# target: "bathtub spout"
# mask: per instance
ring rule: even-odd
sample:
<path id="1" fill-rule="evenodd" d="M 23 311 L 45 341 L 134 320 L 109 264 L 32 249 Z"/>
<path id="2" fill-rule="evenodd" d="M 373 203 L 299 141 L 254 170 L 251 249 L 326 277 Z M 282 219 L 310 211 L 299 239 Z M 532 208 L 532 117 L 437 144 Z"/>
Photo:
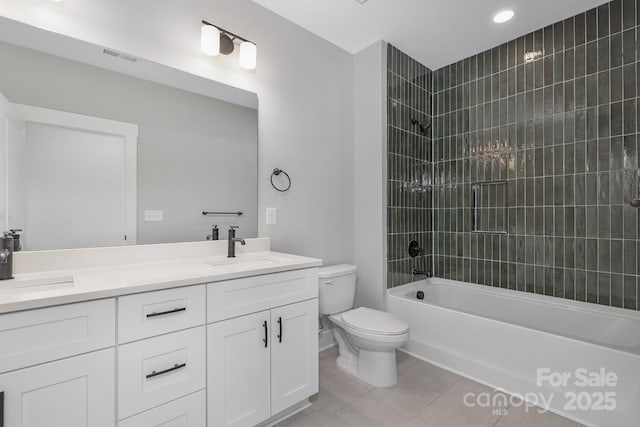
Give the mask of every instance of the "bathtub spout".
<path id="1" fill-rule="evenodd" d="M 415 269 L 412 271 L 412 275 L 415 276 L 427 276 L 425 277 L 430 278 L 432 277 L 432 273 L 428 271 L 422 271 Z"/>

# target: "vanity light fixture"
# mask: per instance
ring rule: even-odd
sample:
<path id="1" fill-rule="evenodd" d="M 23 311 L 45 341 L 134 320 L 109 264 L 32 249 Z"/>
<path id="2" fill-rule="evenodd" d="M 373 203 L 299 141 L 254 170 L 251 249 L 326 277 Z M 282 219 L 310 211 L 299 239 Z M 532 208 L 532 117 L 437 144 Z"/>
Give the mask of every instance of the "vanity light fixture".
<path id="1" fill-rule="evenodd" d="M 494 23 L 504 23 L 510 20 L 514 17 L 514 11 L 512 10 L 504 10 L 500 12 L 499 12 L 495 15 L 493 19 Z"/>
<path id="2" fill-rule="evenodd" d="M 236 43 L 240 45 L 239 63 L 242 68 L 249 70 L 255 69 L 257 64 L 257 48 L 256 44 L 246 39 L 203 20 L 201 30 L 201 49 L 204 54 L 211 56 L 216 56 L 220 54 L 228 55 L 234 52 Z"/>

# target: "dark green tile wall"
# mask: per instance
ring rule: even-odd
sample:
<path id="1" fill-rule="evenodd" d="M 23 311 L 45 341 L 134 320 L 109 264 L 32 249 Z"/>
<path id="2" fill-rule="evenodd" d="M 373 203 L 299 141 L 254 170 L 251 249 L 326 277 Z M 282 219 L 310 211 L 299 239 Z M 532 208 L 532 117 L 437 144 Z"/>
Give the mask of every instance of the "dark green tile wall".
<path id="1" fill-rule="evenodd" d="M 434 169 L 432 201 L 420 201 L 422 209 L 433 208 L 433 264 L 435 276 L 570 299 L 638 310 L 640 279 L 640 210 L 629 206 L 629 201 L 637 196 L 640 164 L 638 134 L 640 118 L 639 60 L 640 8 L 637 0 L 617 0 L 527 35 L 433 72 L 433 164 L 428 154 L 418 158 Z M 488 181 L 506 181 L 506 197 L 484 197 L 486 211 L 479 212 L 493 232 L 473 232 L 471 208 L 472 187 Z M 404 280 L 395 273 L 407 271 L 394 242 L 397 223 L 390 207 L 390 254 L 389 273 L 391 287 Z M 390 123 L 390 165 L 395 127 Z M 390 175 L 389 192 L 401 181 Z M 507 214 L 502 223 L 492 216 L 504 210 Z M 426 223 L 416 223 L 418 230 L 430 230 Z M 506 234 L 496 233 L 498 225 L 505 227 Z M 412 168 L 413 157 L 405 163 Z M 395 111 L 390 103 L 390 115 Z"/>
<path id="2" fill-rule="evenodd" d="M 425 126 L 431 124 L 432 89 L 432 71 L 392 46 L 388 45 L 387 57 L 388 67 L 387 74 L 388 96 L 388 177 L 387 181 L 388 245 L 388 257 L 387 282 L 388 288 L 417 280 L 411 275 L 414 269 L 431 270 L 433 264 L 432 255 L 432 230 L 431 203 L 432 165 L 431 128 L 422 133 L 419 124 L 412 124 L 413 118 Z M 408 245 L 413 240 L 418 241 L 424 250 L 424 255 L 411 259 L 408 254 Z"/>

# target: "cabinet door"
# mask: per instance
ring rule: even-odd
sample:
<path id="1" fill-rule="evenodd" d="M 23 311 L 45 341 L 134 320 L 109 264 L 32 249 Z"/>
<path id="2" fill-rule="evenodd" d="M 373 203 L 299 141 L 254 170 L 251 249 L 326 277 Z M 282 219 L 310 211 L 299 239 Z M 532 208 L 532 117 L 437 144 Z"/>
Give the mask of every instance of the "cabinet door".
<path id="1" fill-rule="evenodd" d="M 115 386 L 114 349 L 107 349 L 101 351 L 32 367 L 0 375 L 0 390 L 4 392 L 4 427 L 113 427 L 115 423 Z"/>
<path id="2" fill-rule="evenodd" d="M 270 316 L 269 311 L 262 312 L 208 325 L 208 427 L 234 426 L 232 427 L 253 426 L 270 417 L 270 348 L 272 344 L 269 329 Z"/>
<path id="3" fill-rule="evenodd" d="M 318 392 L 319 359 L 318 350 L 318 299 L 306 301 L 271 310 L 272 340 L 271 358 L 272 356 L 271 408 L 274 415 L 305 399 Z"/>

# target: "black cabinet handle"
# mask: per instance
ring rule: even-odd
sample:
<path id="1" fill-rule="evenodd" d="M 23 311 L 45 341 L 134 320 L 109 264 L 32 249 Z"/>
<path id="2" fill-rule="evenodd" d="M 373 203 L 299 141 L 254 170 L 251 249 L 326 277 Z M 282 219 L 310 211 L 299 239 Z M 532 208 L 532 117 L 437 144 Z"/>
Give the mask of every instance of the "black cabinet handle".
<path id="1" fill-rule="evenodd" d="M 264 329 L 264 338 L 263 340 L 265 349 L 267 346 L 268 348 L 268 325 L 267 321 L 264 321 L 263 325 Z"/>
<path id="2" fill-rule="evenodd" d="M 0 392 L 0 427 L 4 427 L 4 396 L 5 392 Z"/>
<path id="3" fill-rule="evenodd" d="M 279 333 L 277 336 L 280 344 L 281 342 L 282 344 L 282 317 L 279 317 L 277 323 L 278 321 L 279 327 Z"/>
<path id="4" fill-rule="evenodd" d="M 175 308 L 175 309 L 162 312 L 154 312 L 146 315 L 147 318 L 157 317 L 160 316 L 172 314 L 185 311 L 188 309 L 186 307 L 182 307 L 180 308 Z"/>
<path id="5" fill-rule="evenodd" d="M 186 363 L 181 363 L 183 364 L 176 364 L 172 367 L 164 370 L 158 371 L 152 371 L 152 373 L 151 374 L 147 374 L 146 377 L 148 379 L 165 374 L 178 370 L 182 368 L 186 367 Z"/>

